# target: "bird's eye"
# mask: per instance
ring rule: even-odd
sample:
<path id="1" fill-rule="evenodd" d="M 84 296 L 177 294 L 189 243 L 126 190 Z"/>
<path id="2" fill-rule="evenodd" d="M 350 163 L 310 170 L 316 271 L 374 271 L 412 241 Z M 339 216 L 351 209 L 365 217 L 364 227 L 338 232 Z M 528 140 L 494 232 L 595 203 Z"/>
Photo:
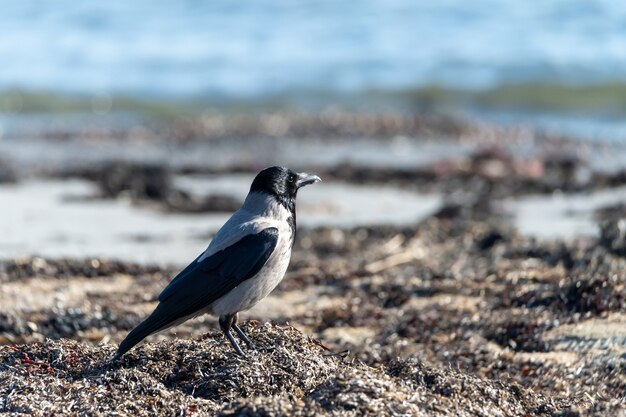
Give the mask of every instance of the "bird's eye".
<path id="1" fill-rule="evenodd" d="M 295 182 L 296 178 L 295 175 L 291 174 L 288 177 L 288 181 L 291 183 Z"/>

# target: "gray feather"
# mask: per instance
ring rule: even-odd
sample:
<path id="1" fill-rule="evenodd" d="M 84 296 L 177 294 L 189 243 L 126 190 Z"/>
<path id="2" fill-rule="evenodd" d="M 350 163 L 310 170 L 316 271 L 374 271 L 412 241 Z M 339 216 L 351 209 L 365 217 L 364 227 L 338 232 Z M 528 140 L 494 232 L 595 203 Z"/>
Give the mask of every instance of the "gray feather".
<path id="1" fill-rule="evenodd" d="M 213 254 L 199 261 L 199 257 L 176 276 L 159 296 L 160 303 L 151 315 L 134 329 L 129 334 L 119 346 L 116 358 L 120 357 L 148 335 L 172 326 L 209 308 L 212 303 L 245 281 L 254 277 L 261 269 L 272 254 L 278 241 L 278 228 L 271 227 L 254 234 L 248 234 L 232 245 Z"/>

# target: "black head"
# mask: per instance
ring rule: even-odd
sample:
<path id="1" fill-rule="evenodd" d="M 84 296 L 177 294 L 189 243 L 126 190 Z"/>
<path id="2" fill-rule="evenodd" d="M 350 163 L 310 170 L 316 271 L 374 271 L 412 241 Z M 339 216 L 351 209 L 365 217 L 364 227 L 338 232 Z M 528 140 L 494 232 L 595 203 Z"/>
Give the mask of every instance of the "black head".
<path id="1" fill-rule="evenodd" d="M 250 192 L 257 192 L 266 193 L 277 197 L 279 201 L 284 202 L 291 200 L 295 200 L 298 190 L 302 187 L 322 180 L 317 176 L 305 173 L 298 173 L 283 167 L 279 167 L 275 166 L 264 169 L 256 176 L 250 188 Z"/>

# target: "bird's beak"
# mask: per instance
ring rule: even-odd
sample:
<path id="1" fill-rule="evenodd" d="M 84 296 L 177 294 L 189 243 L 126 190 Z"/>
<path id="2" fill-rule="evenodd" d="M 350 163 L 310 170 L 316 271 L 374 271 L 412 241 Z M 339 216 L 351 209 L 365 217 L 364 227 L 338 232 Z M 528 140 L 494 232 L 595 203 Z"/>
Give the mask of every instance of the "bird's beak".
<path id="1" fill-rule="evenodd" d="M 296 186 L 299 188 L 308 185 L 321 181 L 321 179 L 316 175 L 305 173 L 298 173 L 298 178 L 296 182 Z"/>

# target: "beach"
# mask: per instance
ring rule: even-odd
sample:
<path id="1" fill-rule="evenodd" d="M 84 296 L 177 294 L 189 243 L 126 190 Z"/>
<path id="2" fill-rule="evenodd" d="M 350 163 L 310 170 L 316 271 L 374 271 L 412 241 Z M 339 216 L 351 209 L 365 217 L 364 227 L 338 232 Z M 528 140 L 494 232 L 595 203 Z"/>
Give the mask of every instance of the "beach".
<path id="1" fill-rule="evenodd" d="M 457 415 L 548 416 L 619 415 L 624 411 L 626 352 L 626 248 L 624 238 L 626 149 L 620 143 L 586 141 L 532 127 L 499 125 L 465 118 L 427 114 L 342 112 L 298 113 L 271 112 L 266 114 L 186 116 L 160 122 L 66 123 L 63 128 L 25 129 L 17 124 L 3 137 L 0 197 L 3 202 L 0 278 L 0 410 L 14 414 L 139 415 Z M 244 328 L 258 347 L 243 360 L 225 342 L 214 317 L 202 316 L 152 337 L 116 363 L 109 362 L 119 341 L 154 308 L 159 292 L 181 268 L 205 248 L 212 235 L 241 203 L 255 172 L 276 162 L 320 175 L 324 182 L 301 193 L 298 202 L 298 233 L 287 277 L 267 299 L 242 315 Z"/>

